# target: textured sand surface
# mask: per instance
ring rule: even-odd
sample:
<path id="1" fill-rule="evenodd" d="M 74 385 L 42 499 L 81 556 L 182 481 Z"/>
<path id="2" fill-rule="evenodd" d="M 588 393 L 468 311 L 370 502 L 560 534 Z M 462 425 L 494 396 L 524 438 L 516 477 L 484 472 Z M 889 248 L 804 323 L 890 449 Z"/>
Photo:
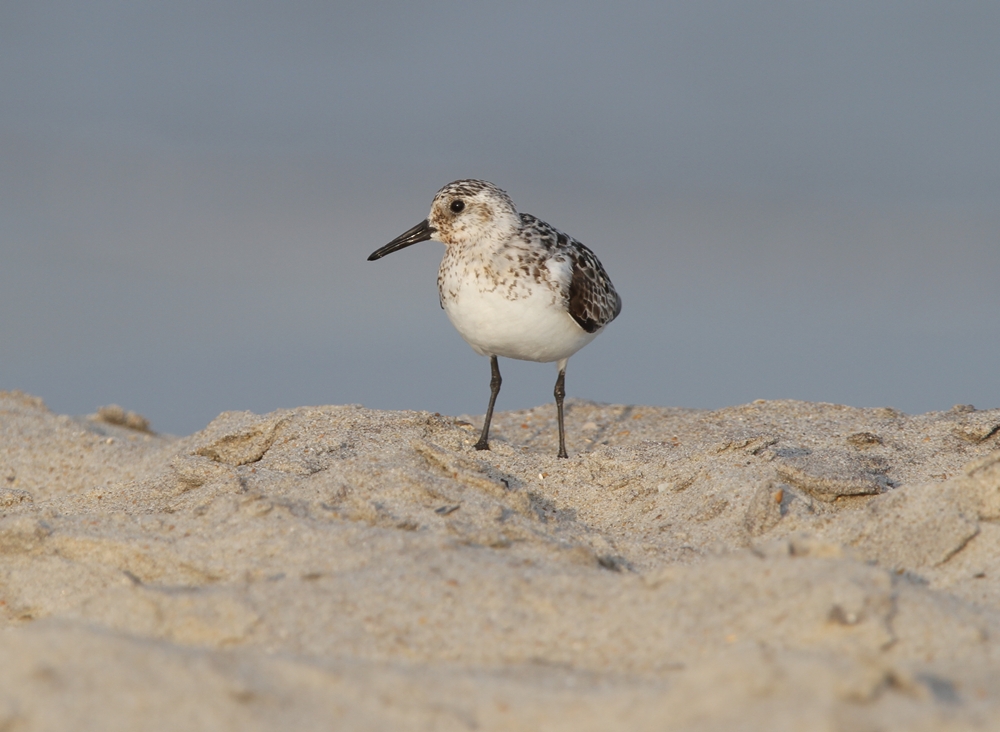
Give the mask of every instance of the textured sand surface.
<path id="1" fill-rule="evenodd" d="M 263 415 L 225 413 L 196 435 L 177 439 L 149 433 L 142 418 L 114 408 L 85 419 L 54 415 L 39 399 L 7 391 L 0 403 L 0 730 L 266 729 L 437 730 L 922 730 L 997 729 L 1000 716 L 1000 412 L 961 408 L 923 415 L 797 402 L 760 402 L 714 412 L 569 402 L 567 416 L 569 460 L 556 460 L 554 407 L 496 415 L 492 451 L 473 451 L 479 419 L 342 406 L 306 407 Z"/>

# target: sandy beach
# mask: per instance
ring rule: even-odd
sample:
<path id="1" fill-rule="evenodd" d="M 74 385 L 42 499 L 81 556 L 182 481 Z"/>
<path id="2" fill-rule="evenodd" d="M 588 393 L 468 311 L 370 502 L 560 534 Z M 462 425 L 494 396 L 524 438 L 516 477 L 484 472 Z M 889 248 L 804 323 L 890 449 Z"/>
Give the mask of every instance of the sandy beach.
<path id="1" fill-rule="evenodd" d="M 1000 413 L 966 407 L 920 415 L 816 403 L 765 401 L 714 411 L 567 402 L 568 460 L 557 460 L 554 407 L 496 414 L 491 452 L 472 450 L 481 417 L 369 410 L 356 405 L 294 408 L 268 414 L 224 413 L 196 434 L 179 438 L 155 434 L 140 416 L 112 406 L 86 418 L 56 415 L 34 396 L 3 391 L 0 401 L 0 730 L 348 729 L 355 730 L 996 730 L 1000 717 Z"/>

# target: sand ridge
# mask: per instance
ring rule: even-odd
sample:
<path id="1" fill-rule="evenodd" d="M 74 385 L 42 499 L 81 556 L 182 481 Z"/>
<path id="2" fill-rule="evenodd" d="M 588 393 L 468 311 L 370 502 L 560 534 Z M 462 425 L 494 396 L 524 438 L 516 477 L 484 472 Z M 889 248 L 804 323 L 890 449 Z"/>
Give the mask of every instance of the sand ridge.
<path id="1" fill-rule="evenodd" d="M 568 460 L 556 460 L 553 406 L 495 415 L 491 452 L 474 451 L 479 418 L 371 410 L 351 405 L 221 415 L 202 431 L 182 439 L 153 434 L 138 416 L 114 408 L 83 419 L 52 414 L 36 397 L 6 391 L 0 404 L 0 658 L 0 729 L 216 729 L 631 729 L 989 729 L 1000 713 L 1000 645 L 1000 410 L 956 409 L 923 415 L 790 401 L 766 401 L 715 411 L 567 402 Z"/>

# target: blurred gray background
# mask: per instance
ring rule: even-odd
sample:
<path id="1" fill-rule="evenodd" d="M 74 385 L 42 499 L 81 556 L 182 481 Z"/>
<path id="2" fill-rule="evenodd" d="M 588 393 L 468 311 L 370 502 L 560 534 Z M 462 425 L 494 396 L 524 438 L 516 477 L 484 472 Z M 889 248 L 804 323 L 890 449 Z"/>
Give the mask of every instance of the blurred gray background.
<path id="1" fill-rule="evenodd" d="M 1000 407 L 1000 8 L 997 2 L 651 2 L 355 3 L 305 2 L 58 2 L 0 1 L 0 388 L 27 390 L 60 412 L 86 413 L 112 401 L 145 414 L 157 430 L 189 434 L 228 408 L 257 410 L 334 403 L 478 414 L 485 410 L 490 368 L 458 336 L 438 306 L 435 277 L 443 246 L 431 241 L 370 264 L 366 255 L 425 217 L 435 190 L 455 178 L 485 177 L 508 191 L 517 205 L 583 241 L 600 256 L 625 301 L 621 318 L 569 363 L 568 395 L 610 402 L 714 408 L 762 398 L 794 398 L 923 412 L 968 402 L 980 408 Z M 499 410 L 551 402 L 555 367 L 506 361 Z"/>

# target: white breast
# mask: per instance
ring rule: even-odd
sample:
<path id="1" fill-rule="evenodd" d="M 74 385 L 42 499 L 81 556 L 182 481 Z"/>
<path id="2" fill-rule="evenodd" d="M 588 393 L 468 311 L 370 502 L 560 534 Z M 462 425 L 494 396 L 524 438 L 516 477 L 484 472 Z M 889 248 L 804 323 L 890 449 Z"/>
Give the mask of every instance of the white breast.
<path id="1" fill-rule="evenodd" d="M 540 362 L 552 362 L 567 358 L 589 343 L 598 333 L 585 332 L 568 313 L 560 295 L 549 283 L 509 271 L 499 274 L 477 261 L 478 266 L 457 266 L 446 257 L 439 274 L 441 303 L 453 325 L 477 353 Z"/>

